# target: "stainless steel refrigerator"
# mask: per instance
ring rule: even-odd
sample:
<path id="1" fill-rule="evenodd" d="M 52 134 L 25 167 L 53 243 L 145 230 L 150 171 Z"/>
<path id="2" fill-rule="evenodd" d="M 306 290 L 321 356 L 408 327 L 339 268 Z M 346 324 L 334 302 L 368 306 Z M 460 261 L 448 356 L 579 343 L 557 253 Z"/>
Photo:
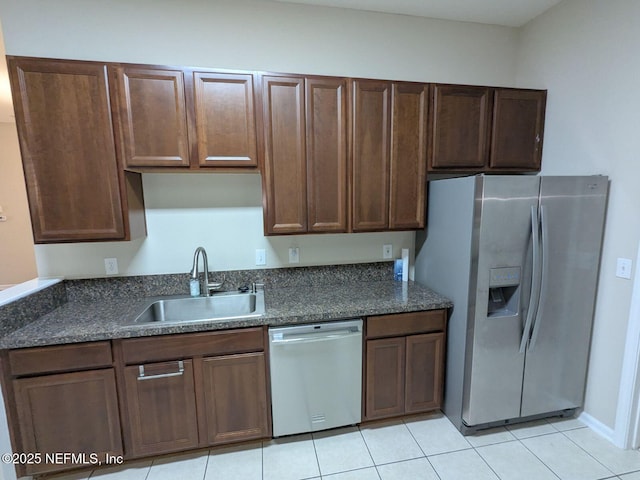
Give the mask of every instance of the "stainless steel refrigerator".
<path id="1" fill-rule="evenodd" d="M 604 176 L 565 177 L 537 176 L 479 176 L 430 181 L 429 185 L 428 228 L 416 236 L 415 280 L 450 298 L 454 305 L 448 324 L 444 412 L 463 433 L 524 420 L 559 415 L 570 416 L 583 404 L 587 367 L 608 190 L 608 179 Z"/>

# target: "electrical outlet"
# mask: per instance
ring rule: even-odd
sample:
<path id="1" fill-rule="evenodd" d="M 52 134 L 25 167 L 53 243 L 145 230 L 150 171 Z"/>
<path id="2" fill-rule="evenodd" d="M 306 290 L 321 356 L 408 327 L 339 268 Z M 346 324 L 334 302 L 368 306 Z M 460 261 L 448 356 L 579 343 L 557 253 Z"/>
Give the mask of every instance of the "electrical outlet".
<path id="1" fill-rule="evenodd" d="M 105 273 L 108 275 L 115 275 L 119 273 L 118 271 L 118 267 L 117 258 L 105 258 L 104 261 L 105 269 Z"/>
<path id="2" fill-rule="evenodd" d="M 266 265 L 266 250 L 264 249 L 256 249 L 255 252 L 255 265 L 257 266 L 261 266 Z"/>
<path id="3" fill-rule="evenodd" d="M 620 278 L 631 279 L 632 260 L 625 258 L 618 258 L 616 268 L 616 276 Z"/>
<path id="4" fill-rule="evenodd" d="M 383 259 L 392 259 L 393 257 L 393 246 L 390 244 L 386 244 L 384 245 L 383 246 Z"/>
<path id="5" fill-rule="evenodd" d="M 289 263 L 299 263 L 299 248 L 297 247 L 293 247 L 289 248 Z"/>

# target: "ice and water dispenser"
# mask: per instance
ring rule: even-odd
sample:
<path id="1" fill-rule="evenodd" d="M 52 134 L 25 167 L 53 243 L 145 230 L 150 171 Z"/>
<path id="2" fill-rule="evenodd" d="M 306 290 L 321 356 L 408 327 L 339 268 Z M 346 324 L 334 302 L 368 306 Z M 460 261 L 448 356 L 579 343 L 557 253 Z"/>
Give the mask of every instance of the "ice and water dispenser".
<path id="1" fill-rule="evenodd" d="M 489 294 L 488 298 L 487 317 L 500 317 L 517 315 L 519 311 L 520 287 L 520 267 L 503 267 L 501 268 L 491 268 L 490 273 Z"/>

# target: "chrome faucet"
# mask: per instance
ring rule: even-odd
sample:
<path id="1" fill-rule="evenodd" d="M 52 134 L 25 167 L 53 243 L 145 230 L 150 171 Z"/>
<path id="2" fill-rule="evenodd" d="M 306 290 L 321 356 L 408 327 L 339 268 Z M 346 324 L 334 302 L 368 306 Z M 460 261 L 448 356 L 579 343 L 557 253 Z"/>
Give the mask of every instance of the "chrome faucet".
<path id="1" fill-rule="evenodd" d="M 204 290 L 203 294 L 206 296 L 210 296 L 211 295 L 210 291 L 220 289 L 224 282 L 220 283 L 209 283 L 209 275 L 208 260 L 206 252 L 203 247 L 198 247 L 194 253 L 193 266 L 190 272 L 191 279 L 199 280 L 198 264 L 198 260 L 200 253 L 203 259 L 204 279 L 203 286 L 205 287 L 200 291 Z"/>

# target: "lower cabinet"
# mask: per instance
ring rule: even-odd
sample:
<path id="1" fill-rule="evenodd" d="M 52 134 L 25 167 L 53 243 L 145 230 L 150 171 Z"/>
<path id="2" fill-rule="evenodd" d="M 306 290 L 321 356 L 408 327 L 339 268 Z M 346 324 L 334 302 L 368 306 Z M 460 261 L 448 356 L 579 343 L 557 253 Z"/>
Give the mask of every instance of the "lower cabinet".
<path id="1" fill-rule="evenodd" d="M 194 448 L 198 446 L 198 434 L 192 360 L 186 360 L 125 367 L 124 372 L 128 416 L 127 422 L 129 426 L 131 438 L 129 455 L 136 456 L 161 453 L 184 449 Z"/>
<path id="2" fill-rule="evenodd" d="M 366 420 L 396 416 L 433 410 L 440 408 L 442 402 L 446 311 L 442 310 L 372 317 L 367 318 L 365 377 L 365 395 L 364 416 Z"/>
<path id="3" fill-rule="evenodd" d="M 116 380 L 112 359 L 110 342 L 98 342 L 19 349 L 0 352 L 3 375 L 3 391 L 6 411 L 12 437 L 13 462 L 19 477 L 91 465 L 123 454 Z"/>
<path id="4" fill-rule="evenodd" d="M 146 337 L 2 351 L 3 390 L 12 438 L 13 451 L 18 454 L 38 453 L 43 456 L 40 462 L 21 462 L 15 466 L 18 476 L 39 474 L 81 467 L 78 456 L 86 455 L 88 466 L 111 456 L 129 459 L 249 440 L 271 437 L 270 395 L 267 385 L 266 327 Z M 446 310 L 429 311 L 367 317 L 366 323 L 366 351 L 364 390 L 364 419 L 369 420 L 437 409 L 441 406 L 444 359 Z M 65 452 L 75 454 L 73 458 L 49 456 Z"/>
<path id="5" fill-rule="evenodd" d="M 124 432 L 126 457 L 132 458 L 267 437 L 271 436 L 263 331 L 262 327 L 248 329 L 140 338 L 121 341 L 124 385 L 120 400 L 126 405 L 126 418 Z"/>
<path id="6" fill-rule="evenodd" d="M 202 360 L 203 385 L 206 422 L 207 442 L 211 445 L 265 437 L 269 433 L 265 361 L 264 352 L 208 358 Z"/>
<path id="7" fill-rule="evenodd" d="M 15 380 L 13 383 L 23 452 L 27 454 L 40 454 L 39 458 L 34 457 L 33 461 L 20 462 L 25 474 L 34 474 L 64 468 L 64 462 L 72 463 L 71 459 L 52 455 L 70 451 L 75 454 L 85 454 L 88 461 L 91 459 L 90 455 L 95 454 L 100 461 L 104 461 L 106 455 L 122 455 L 122 447 L 115 381 L 113 369 L 100 370 L 42 376 Z M 78 461 L 69 466 L 77 466 Z"/>

